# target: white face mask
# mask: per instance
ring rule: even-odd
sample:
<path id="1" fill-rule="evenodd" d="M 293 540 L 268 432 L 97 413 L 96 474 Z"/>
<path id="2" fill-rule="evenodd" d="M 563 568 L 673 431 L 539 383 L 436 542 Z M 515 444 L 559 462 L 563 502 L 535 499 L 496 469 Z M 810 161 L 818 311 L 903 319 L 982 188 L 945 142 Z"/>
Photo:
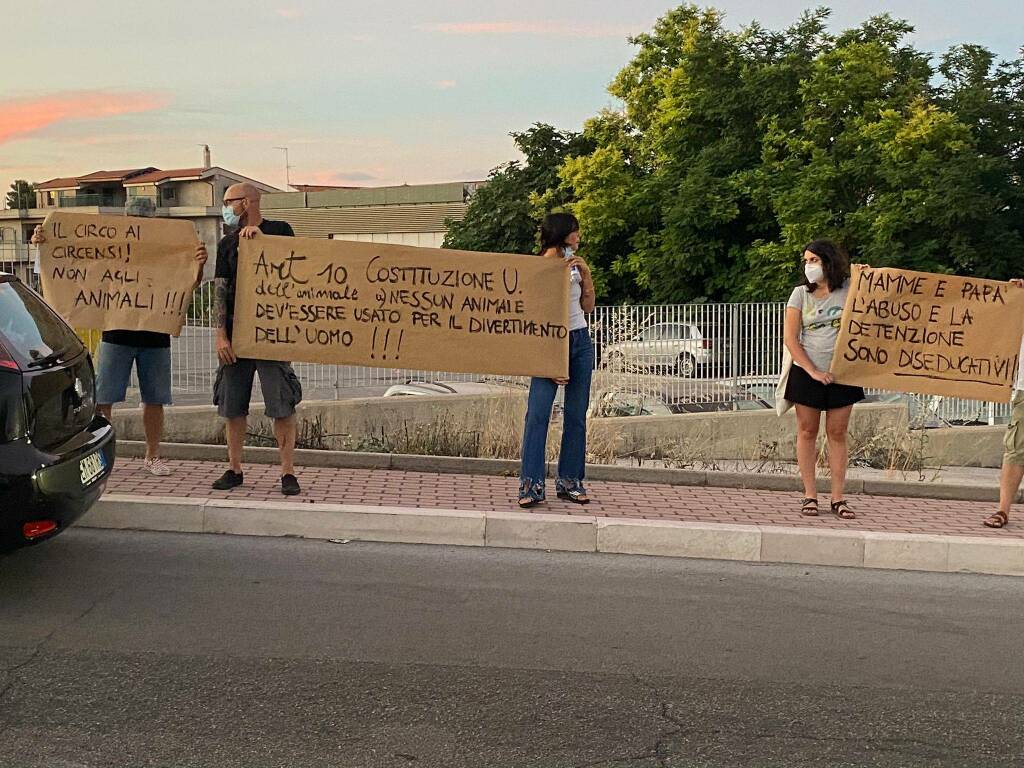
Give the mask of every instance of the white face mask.
<path id="1" fill-rule="evenodd" d="M 821 283 L 824 278 L 824 271 L 821 264 L 807 264 L 804 268 L 805 276 L 809 283 L 816 284 Z"/>

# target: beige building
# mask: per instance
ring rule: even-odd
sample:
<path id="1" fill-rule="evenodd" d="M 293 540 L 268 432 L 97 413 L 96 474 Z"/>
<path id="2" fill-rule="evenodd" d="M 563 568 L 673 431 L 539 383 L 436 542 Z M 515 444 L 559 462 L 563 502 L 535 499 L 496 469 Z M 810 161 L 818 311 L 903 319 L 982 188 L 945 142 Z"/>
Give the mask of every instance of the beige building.
<path id="1" fill-rule="evenodd" d="M 36 207 L 29 209 L 0 210 L 0 270 L 12 271 L 25 278 L 31 271 L 36 249 L 29 244 L 34 227 L 42 222 L 51 211 L 60 209 L 78 212 L 119 215 L 145 213 L 161 217 L 186 219 L 192 222 L 211 255 L 206 271 L 207 278 L 213 275 L 216 246 L 223 233 L 221 210 L 224 190 L 234 183 L 250 182 L 265 193 L 278 192 L 277 188 L 226 169 L 209 165 L 209 154 L 204 153 L 204 167 L 164 170 L 151 167 L 95 172 L 82 176 L 53 179 L 36 185 Z"/>
<path id="2" fill-rule="evenodd" d="M 263 191 L 262 208 L 265 218 L 288 221 L 298 236 L 412 245 L 424 247 L 441 247 L 447 231 L 447 222 L 463 220 L 470 198 L 482 182 L 459 182 L 367 188 L 310 186 L 296 185 L 296 192 L 284 192 L 219 167 L 166 170 L 146 168 L 98 172 L 81 177 L 53 179 L 36 186 L 36 209 L 0 211 L 0 269 L 30 271 L 35 249 L 27 245 L 33 229 L 51 210 L 69 208 L 84 212 L 122 214 L 143 208 L 160 216 L 191 219 L 210 252 L 206 278 L 213 275 L 217 242 L 222 235 L 221 202 L 225 188 L 236 182 L 250 181 Z"/>
<path id="3" fill-rule="evenodd" d="M 446 221 L 462 221 L 470 199 L 481 182 L 450 182 L 452 183 L 365 188 L 299 188 L 304 191 L 265 194 L 262 203 L 263 213 L 267 218 L 288 221 L 299 236 L 401 244 L 428 247 L 441 247 L 447 231 Z"/>

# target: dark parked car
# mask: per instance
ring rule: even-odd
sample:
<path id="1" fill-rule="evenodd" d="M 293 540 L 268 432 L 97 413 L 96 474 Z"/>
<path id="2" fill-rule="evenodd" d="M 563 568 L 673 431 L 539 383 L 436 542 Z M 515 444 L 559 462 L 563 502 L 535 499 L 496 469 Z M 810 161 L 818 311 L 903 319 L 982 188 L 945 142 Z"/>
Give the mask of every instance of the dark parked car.
<path id="1" fill-rule="evenodd" d="M 114 464 L 114 435 L 112 426 L 94 410 L 94 371 L 90 354 L 71 328 L 33 291 L 12 275 L 0 273 L 0 551 L 39 542 L 58 534 L 89 509 L 103 491 Z"/>

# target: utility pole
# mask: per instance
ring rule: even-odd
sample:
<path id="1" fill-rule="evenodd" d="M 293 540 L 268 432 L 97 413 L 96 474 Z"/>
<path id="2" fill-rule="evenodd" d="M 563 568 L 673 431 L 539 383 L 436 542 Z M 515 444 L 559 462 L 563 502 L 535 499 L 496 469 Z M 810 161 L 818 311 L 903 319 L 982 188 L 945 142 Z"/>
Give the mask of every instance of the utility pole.
<path id="1" fill-rule="evenodd" d="M 284 151 L 285 161 L 286 181 L 286 185 L 289 189 L 291 188 L 290 179 L 290 168 L 293 167 L 289 165 L 288 151 L 288 147 L 284 146 L 277 146 L 273 148 Z"/>

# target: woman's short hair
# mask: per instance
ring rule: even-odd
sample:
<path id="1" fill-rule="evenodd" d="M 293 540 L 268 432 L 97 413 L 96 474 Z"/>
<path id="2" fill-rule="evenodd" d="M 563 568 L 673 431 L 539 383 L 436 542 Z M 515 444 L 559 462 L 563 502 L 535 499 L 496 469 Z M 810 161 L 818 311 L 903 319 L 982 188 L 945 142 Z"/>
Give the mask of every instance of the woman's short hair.
<path id="1" fill-rule="evenodd" d="M 554 213 L 546 215 L 540 228 L 541 246 L 541 252 L 553 247 L 558 248 L 563 246 L 569 235 L 579 230 L 579 223 L 574 215 L 566 213 Z"/>
<path id="2" fill-rule="evenodd" d="M 832 240 L 824 238 L 814 240 L 807 244 L 801 252 L 801 256 L 809 250 L 820 258 L 827 283 L 832 290 L 840 288 L 846 283 L 850 276 L 849 260 L 844 250 Z M 805 275 L 802 284 L 809 291 L 815 290 L 817 284 L 808 282 Z"/>

